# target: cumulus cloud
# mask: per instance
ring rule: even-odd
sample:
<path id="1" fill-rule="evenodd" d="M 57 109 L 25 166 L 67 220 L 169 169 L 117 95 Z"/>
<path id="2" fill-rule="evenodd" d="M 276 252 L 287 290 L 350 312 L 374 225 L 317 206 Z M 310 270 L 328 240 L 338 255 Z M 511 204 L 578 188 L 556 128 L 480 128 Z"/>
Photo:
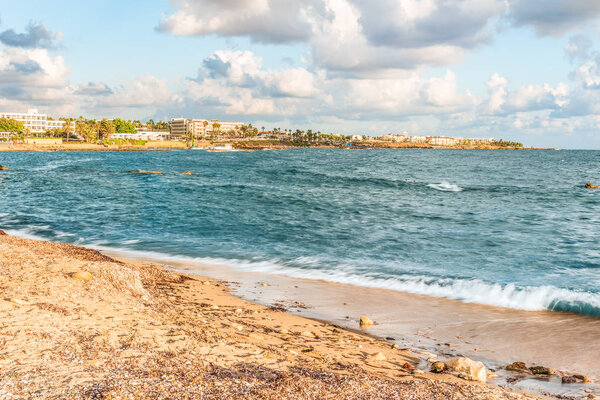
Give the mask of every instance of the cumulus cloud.
<path id="1" fill-rule="evenodd" d="M 305 19 L 304 14 L 310 11 L 312 7 L 318 6 L 320 2 L 308 0 L 172 0 L 173 5 L 178 11 L 174 14 L 163 19 L 157 30 L 170 32 L 176 35 L 196 35 L 215 34 L 223 36 L 249 36 L 256 42 L 275 43 L 302 41 L 308 40 L 310 28 Z"/>
<path id="2" fill-rule="evenodd" d="M 510 9 L 509 15 L 516 26 L 533 26 L 539 36 L 560 36 L 571 30 L 578 28 L 587 23 L 596 20 L 600 17 L 600 2 L 593 0 L 508 0 Z"/>
<path id="3" fill-rule="evenodd" d="M 0 33 L 0 42 L 7 46 L 25 48 L 55 48 L 62 35 L 60 33 L 54 34 L 42 23 L 35 24 L 31 23 L 26 29 L 26 33 L 17 33 L 12 29 L 6 30 Z"/>

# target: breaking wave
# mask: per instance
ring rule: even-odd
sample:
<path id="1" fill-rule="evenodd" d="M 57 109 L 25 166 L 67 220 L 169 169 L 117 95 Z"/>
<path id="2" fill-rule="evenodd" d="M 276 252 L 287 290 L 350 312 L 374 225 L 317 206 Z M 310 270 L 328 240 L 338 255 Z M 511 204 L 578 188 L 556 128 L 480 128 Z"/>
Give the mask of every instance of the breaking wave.
<path id="1" fill-rule="evenodd" d="M 454 192 L 459 192 L 463 191 L 463 188 L 455 184 L 452 184 L 446 181 L 442 181 L 441 183 L 437 184 L 428 184 L 427 186 L 434 189 L 441 191 Z"/>

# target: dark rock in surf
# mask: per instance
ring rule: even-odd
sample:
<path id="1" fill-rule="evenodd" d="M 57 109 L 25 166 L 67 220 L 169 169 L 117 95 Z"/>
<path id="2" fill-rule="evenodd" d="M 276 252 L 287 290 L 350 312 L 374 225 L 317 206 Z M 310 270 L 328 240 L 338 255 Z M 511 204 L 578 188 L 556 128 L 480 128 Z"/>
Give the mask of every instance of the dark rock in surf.
<path id="1" fill-rule="evenodd" d="M 551 375 L 555 372 L 554 371 L 546 367 L 540 366 L 534 366 L 529 368 L 529 370 L 535 375 Z"/>
<path id="2" fill-rule="evenodd" d="M 585 188 L 590 189 L 599 189 L 600 187 L 599 185 L 594 185 L 588 182 L 588 183 L 585 184 Z"/>

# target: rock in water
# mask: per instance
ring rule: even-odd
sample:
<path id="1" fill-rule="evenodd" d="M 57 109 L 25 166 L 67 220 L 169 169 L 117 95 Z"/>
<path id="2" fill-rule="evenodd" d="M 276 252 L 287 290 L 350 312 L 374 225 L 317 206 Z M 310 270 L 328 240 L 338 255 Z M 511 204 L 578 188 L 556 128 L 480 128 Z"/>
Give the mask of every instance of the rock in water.
<path id="1" fill-rule="evenodd" d="M 5 166 L 0 165 L 0 170 L 8 170 L 8 168 L 4 167 Z"/>
<path id="2" fill-rule="evenodd" d="M 594 185 L 588 182 L 588 183 L 585 184 L 585 188 L 590 189 L 596 189 L 600 188 L 600 186 L 598 185 Z"/>
<path id="3" fill-rule="evenodd" d="M 193 175 L 191 171 L 187 171 L 183 174 L 186 175 Z"/>
<path id="4" fill-rule="evenodd" d="M 86 281 L 91 281 L 93 278 L 92 274 L 90 272 L 86 271 L 77 271 L 79 272 L 72 273 L 70 276 L 71 278 Z"/>
<path id="5" fill-rule="evenodd" d="M 485 383 L 487 379 L 487 372 L 485 367 L 483 363 L 475 361 L 465 357 L 459 357 L 448 361 L 445 364 L 448 369 L 454 372 L 465 375 L 462 377 L 467 380 L 479 381 Z"/>
<path id="6" fill-rule="evenodd" d="M 371 319 L 365 316 L 361 316 L 360 319 L 360 327 L 363 328 L 368 327 L 373 325 L 374 323 Z"/>
<path id="7" fill-rule="evenodd" d="M 443 362 L 437 361 L 433 363 L 431 367 L 431 372 L 440 373 L 444 372 L 445 369 L 446 371 L 446 366 Z"/>
<path id="8" fill-rule="evenodd" d="M 529 373 L 531 373 L 531 371 L 529 370 L 524 362 L 517 361 L 510 364 L 505 367 L 506 370 L 513 371 Z"/>
<path id="9" fill-rule="evenodd" d="M 535 375 L 551 375 L 553 374 L 553 370 L 550 369 L 542 366 L 534 366 L 529 368 L 529 370 Z"/>

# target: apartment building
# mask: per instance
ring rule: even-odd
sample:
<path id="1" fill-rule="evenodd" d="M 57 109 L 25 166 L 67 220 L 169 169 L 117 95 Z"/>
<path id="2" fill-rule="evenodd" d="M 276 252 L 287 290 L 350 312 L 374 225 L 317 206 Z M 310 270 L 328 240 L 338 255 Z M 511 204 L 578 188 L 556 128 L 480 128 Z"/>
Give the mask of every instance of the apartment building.
<path id="1" fill-rule="evenodd" d="M 457 139 L 453 137 L 445 137 L 440 136 L 436 137 L 427 137 L 427 140 L 430 144 L 435 145 L 441 145 L 443 146 L 454 145 L 457 143 Z"/>
<path id="2" fill-rule="evenodd" d="M 13 119 L 20 122 L 23 122 L 24 126 L 24 132 L 28 132 L 32 134 L 39 134 L 56 129 L 61 129 L 64 127 L 65 121 L 55 120 L 49 119 L 46 114 L 39 114 L 37 109 L 29 109 L 27 113 L 20 113 L 0 112 L 0 118 Z M 74 132 L 76 125 L 73 121 L 71 125 L 72 132 Z"/>

